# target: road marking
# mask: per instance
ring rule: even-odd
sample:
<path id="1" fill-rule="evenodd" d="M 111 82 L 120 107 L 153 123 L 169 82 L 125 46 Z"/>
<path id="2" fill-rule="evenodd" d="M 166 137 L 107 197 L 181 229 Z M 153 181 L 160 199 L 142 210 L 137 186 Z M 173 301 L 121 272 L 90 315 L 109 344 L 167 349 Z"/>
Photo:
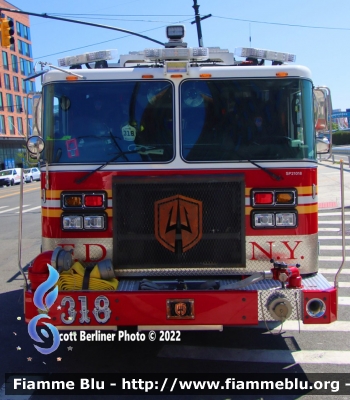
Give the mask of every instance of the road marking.
<path id="1" fill-rule="evenodd" d="M 325 332 L 348 332 L 350 329 L 350 322 L 346 321 L 336 321 L 332 323 L 328 324 L 303 324 L 302 321 L 294 320 L 287 320 L 282 325 L 276 322 L 267 322 L 267 328 L 273 332 L 284 331 L 296 331 L 307 332 L 316 332 L 320 331 Z M 265 322 L 259 322 L 259 324 L 253 327 L 261 329 L 266 329 Z M 267 331 L 262 334 L 267 334 L 270 332 Z"/>
<path id="2" fill-rule="evenodd" d="M 320 268 L 318 272 L 322 274 L 336 274 L 338 270 L 338 268 L 330 269 L 324 268 Z M 343 275 L 349 275 L 350 273 L 350 269 L 343 268 L 340 274 Z"/>
<path id="3" fill-rule="evenodd" d="M 10 194 L 5 195 L 1 196 L 0 195 L 0 199 L 13 196 L 18 196 L 19 192 L 17 191 L 15 191 Z M 33 192 L 32 191 L 40 190 L 40 185 L 39 187 L 31 189 L 25 189 L 24 188 L 23 193 Z"/>
<path id="4" fill-rule="evenodd" d="M 224 361 L 239 362 L 279 363 L 288 364 L 302 363 L 307 364 L 331 364 L 350 365 L 350 351 L 316 350 L 302 350 L 298 351 L 280 350 L 263 350 L 251 349 L 229 348 L 211 347 L 189 346 L 176 346 L 176 351 L 174 351 L 174 346 L 168 345 L 164 345 L 158 353 L 158 357 L 167 358 L 175 358 Z"/>
<path id="5" fill-rule="evenodd" d="M 318 239 L 321 240 L 337 240 L 342 239 L 342 236 L 340 235 L 338 236 L 319 236 Z M 349 240 L 350 238 L 350 236 L 345 236 L 345 239 Z"/>
<path id="6" fill-rule="evenodd" d="M 342 256 L 319 256 L 319 261 L 341 261 L 343 260 Z"/>
<path id="7" fill-rule="evenodd" d="M 319 220 L 318 223 L 320 225 L 338 225 L 342 223 L 343 222 L 339 220 L 338 222 L 338 220 L 334 221 L 325 221 Z"/>
<path id="8" fill-rule="evenodd" d="M 350 305 L 350 297 L 338 297 L 338 305 Z"/>
<path id="9" fill-rule="evenodd" d="M 330 216 L 340 216 L 341 214 L 341 212 L 330 212 L 322 213 L 324 212 L 320 213 L 319 212 L 319 217 Z M 350 215 L 350 212 L 345 212 L 345 215 Z"/>
<path id="10" fill-rule="evenodd" d="M 318 231 L 321 232 L 340 232 L 340 228 L 318 228 Z"/>
<path id="11" fill-rule="evenodd" d="M 41 206 L 36 206 L 38 207 L 34 207 L 29 209 L 24 210 L 23 213 L 30 212 L 28 211 L 36 210 L 41 208 Z M 19 211 L 16 213 L 19 214 Z"/>
<path id="12" fill-rule="evenodd" d="M 333 245 L 328 246 L 324 245 L 321 244 L 320 249 L 323 250 L 327 251 L 338 250 L 342 250 L 342 246 L 340 245 L 335 245 L 331 246 Z M 346 251 L 347 250 L 350 250 L 350 244 L 349 246 L 345 246 Z"/>
<path id="13" fill-rule="evenodd" d="M 19 209 L 19 205 L 18 207 L 10 208 L 12 209 L 7 209 L 3 211 L 0 211 L 0 214 L 11 211 Z M 23 207 L 27 207 L 30 205 L 23 205 Z"/>
<path id="14" fill-rule="evenodd" d="M 338 285 L 340 287 L 346 288 L 350 287 L 350 282 L 339 282 Z"/>

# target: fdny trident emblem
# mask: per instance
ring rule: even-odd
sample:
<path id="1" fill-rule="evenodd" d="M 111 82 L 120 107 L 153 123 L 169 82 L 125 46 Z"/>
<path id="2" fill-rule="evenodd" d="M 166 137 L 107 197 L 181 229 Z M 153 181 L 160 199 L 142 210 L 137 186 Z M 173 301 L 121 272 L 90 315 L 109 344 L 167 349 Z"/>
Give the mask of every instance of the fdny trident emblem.
<path id="1" fill-rule="evenodd" d="M 181 302 L 182 303 L 176 303 L 175 306 L 175 312 L 177 316 L 184 316 L 186 314 L 186 310 L 187 308 L 185 303 Z"/>
<path id="2" fill-rule="evenodd" d="M 172 252 L 183 253 L 195 246 L 202 239 L 202 202 L 197 200 L 180 195 L 176 195 L 155 202 L 155 235 L 160 244 Z"/>

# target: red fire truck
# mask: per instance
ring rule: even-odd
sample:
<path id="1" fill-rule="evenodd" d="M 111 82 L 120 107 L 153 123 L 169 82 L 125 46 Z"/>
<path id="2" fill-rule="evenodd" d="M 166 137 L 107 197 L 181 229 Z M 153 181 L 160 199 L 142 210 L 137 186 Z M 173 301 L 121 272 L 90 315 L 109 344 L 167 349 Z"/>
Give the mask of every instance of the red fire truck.
<path id="1" fill-rule="evenodd" d="M 317 172 L 313 83 L 309 69 L 294 64 L 295 55 L 251 48 L 237 48 L 234 54 L 219 48 L 189 47 L 183 42 L 184 26 L 167 27 L 168 41 L 163 48 L 151 48 L 121 56 L 117 64 L 112 64 L 112 50 L 63 58 L 43 76 L 40 133 L 28 139 L 28 150 L 41 159 L 42 251 L 30 264 L 25 290 L 25 317 L 28 322 L 39 312 L 33 301 L 38 287 L 49 278 L 49 265 L 59 271 L 58 296 L 48 315 L 58 330 L 110 330 L 130 326 L 143 330 L 221 330 L 224 326 L 255 325 L 262 321 L 300 320 L 305 324 L 326 324 L 337 319 L 337 289 L 318 272 L 318 227 Z"/>

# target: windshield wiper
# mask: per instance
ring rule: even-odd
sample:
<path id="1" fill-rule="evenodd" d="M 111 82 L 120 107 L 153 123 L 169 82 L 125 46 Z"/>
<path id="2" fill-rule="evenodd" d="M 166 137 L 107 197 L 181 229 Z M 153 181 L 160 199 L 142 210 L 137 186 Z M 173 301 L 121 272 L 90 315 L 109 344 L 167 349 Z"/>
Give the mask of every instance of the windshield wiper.
<path id="1" fill-rule="evenodd" d="M 96 172 L 102 169 L 107 166 L 111 163 L 115 161 L 119 158 L 123 156 L 127 161 L 128 159 L 125 155 L 138 153 L 142 155 L 153 154 L 158 154 L 162 155 L 164 152 L 164 150 L 153 146 L 149 146 L 135 145 L 135 148 L 131 150 L 125 151 L 121 151 L 112 158 L 94 170 L 91 171 L 82 177 L 80 178 L 75 180 L 75 183 L 79 184 L 86 180 L 87 179 Z"/>
<path id="2" fill-rule="evenodd" d="M 268 169 L 260 165 L 253 161 L 248 159 L 247 161 L 249 162 L 260 169 L 266 173 L 273 179 L 277 181 L 279 181 L 283 179 L 283 177 L 274 173 Z"/>

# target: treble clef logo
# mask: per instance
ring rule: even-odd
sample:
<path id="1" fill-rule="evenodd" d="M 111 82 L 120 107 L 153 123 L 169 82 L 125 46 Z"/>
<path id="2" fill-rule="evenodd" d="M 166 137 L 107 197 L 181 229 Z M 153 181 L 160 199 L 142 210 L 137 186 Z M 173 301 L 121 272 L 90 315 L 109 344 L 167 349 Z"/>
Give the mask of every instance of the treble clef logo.
<path id="1" fill-rule="evenodd" d="M 45 343 L 38 334 L 37 331 L 37 324 L 39 320 L 46 318 L 51 319 L 47 314 L 50 308 L 54 303 L 58 295 L 58 290 L 57 286 L 50 290 L 57 282 L 59 278 L 59 273 L 50 265 L 48 263 L 49 275 L 48 279 L 39 286 L 35 292 L 33 300 L 35 305 L 42 313 L 32 318 L 28 325 L 28 333 L 33 340 L 40 343 Z M 35 345 L 34 346 L 41 354 L 49 354 L 55 351 L 58 347 L 60 343 L 60 338 L 59 333 L 56 327 L 49 323 L 43 322 L 44 325 L 50 330 L 53 337 L 53 342 L 51 347 L 43 347 Z M 41 329 L 40 332 L 45 338 L 49 338 L 49 334 L 46 329 Z M 44 297 L 45 299 L 45 305 L 44 302 Z"/>

